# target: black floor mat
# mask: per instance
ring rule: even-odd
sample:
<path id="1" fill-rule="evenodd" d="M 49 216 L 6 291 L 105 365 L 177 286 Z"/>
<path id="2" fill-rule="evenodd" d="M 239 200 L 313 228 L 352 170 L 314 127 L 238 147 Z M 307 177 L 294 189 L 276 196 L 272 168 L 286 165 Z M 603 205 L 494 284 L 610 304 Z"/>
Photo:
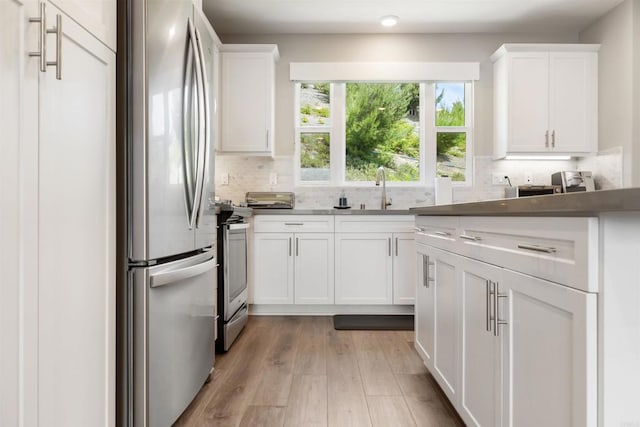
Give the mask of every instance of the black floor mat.
<path id="1" fill-rule="evenodd" d="M 333 315 L 334 329 L 339 330 L 414 330 L 414 315 Z"/>

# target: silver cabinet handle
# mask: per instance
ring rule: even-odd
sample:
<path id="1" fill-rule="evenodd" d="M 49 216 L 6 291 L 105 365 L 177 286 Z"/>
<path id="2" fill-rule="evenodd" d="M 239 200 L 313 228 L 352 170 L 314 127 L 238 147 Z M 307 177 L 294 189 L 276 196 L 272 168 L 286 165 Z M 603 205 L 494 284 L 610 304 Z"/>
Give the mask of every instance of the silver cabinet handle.
<path id="1" fill-rule="evenodd" d="M 555 147 L 555 130 L 553 130 L 552 133 L 552 142 L 551 144 L 554 149 Z"/>
<path id="2" fill-rule="evenodd" d="M 399 239 L 397 236 L 395 239 L 395 255 L 398 256 L 399 252 Z"/>
<path id="3" fill-rule="evenodd" d="M 288 240 L 288 248 L 289 256 L 292 256 L 292 240 L 291 236 Z"/>
<path id="4" fill-rule="evenodd" d="M 557 252 L 556 248 L 552 247 L 545 247 L 537 245 L 531 244 L 519 244 L 516 246 L 520 249 L 530 250 L 532 251 L 545 253 L 549 253 L 549 254 Z"/>
<path id="5" fill-rule="evenodd" d="M 423 261 L 422 265 L 423 269 L 423 284 L 422 282 L 423 287 L 427 288 L 429 287 L 428 282 L 428 256 L 424 254 L 421 256 L 423 257 Z"/>
<path id="6" fill-rule="evenodd" d="M 545 133 L 545 147 L 548 148 L 549 146 L 549 133 L 548 129 Z"/>
<path id="7" fill-rule="evenodd" d="M 29 18 L 30 23 L 40 23 L 38 46 L 39 44 L 39 52 L 29 52 L 29 57 L 39 57 L 40 69 L 41 72 L 46 72 L 47 66 L 56 66 L 56 79 L 61 81 L 62 57 L 62 17 L 60 14 L 56 14 L 56 26 L 52 28 L 47 28 L 46 23 L 46 4 L 43 2 L 40 3 L 40 16 L 36 18 Z M 56 61 L 46 61 L 46 34 L 56 34 Z"/>
<path id="8" fill-rule="evenodd" d="M 391 240 L 393 239 L 389 238 L 388 239 L 388 255 L 391 256 L 392 256 L 392 244 Z"/>
<path id="9" fill-rule="evenodd" d="M 507 294 L 500 294 L 499 289 L 499 285 L 497 282 L 493 285 L 495 286 L 493 297 L 494 297 L 494 313 L 493 317 L 494 325 L 494 336 L 498 337 L 500 333 L 499 328 L 500 325 L 508 325 L 507 321 L 500 319 L 499 304 L 499 298 L 507 298 Z"/>
<path id="10" fill-rule="evenodd" d="M 476 236 L 472 236 L 464 234 L 461 234 L 459 237 L 462 239 L 472 241 L 478 241 L 482 240 L 481 237 Z"/>
<path id="11" fill-rule="evenodd" d="M 491 333 L 491 322 L 493 318 L 491 314 L 491 300 L 494 293 L 493 284 L 490 280 L 485 280 L 486 288 L 485 290 L 486 294 L 486 331 Z"/>
<path id="12" fill-rule="evenodd" d="M 287 222 L 283 224 L 287 226 L 302 226 L 305 224 L 301 222 Z"/>
<path id="13" fill-rule="evenodd" d="M 216 261 L 212 258 L 206 262 L 172 271 L 155 273 L 150 276 L 150 286 L 152 288 L 174 283 L 177 283 L 186 279 L 200 275 L 210 270 L 214 269 L 216 265 Z"/>
<path id="14" fill-rule="evenodd" d="M 295 242 L 295 252 L 296 256 L 299 256 L 299 238 L 296 237 Z"/>
<path id="15" fill-rule="evenodd" d="M 442 231 L 434 231 L 434 234 L 441 236 L 450 237 L 451 235 L 451 233 Z"/>
<path id="16" fill-rule="evenodd" d="M 267 129 L 266 132 L 266 148 L 269 149 L 269 129 Z"/>

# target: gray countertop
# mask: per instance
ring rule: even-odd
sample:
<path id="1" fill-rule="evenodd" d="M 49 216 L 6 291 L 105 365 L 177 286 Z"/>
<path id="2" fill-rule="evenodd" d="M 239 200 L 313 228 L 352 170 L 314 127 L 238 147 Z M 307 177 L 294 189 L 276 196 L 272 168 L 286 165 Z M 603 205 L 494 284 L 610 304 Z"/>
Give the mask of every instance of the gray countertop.
<path id="1" fill-rule="evenodd" d="M 625 212 L 640 211 L 640 188 L 627 188 L 623 189 L 539 196 L 468 203 L 411 208 L 410 213 L 417 215 L 440 216 L 595 216 L 607 212 Z"/>
<path id="2" fill-rule="evenodd" d="M 391 209 L 387 210 L 373 209 L 367 209 L 363 210 L 355 209 L 261 209 L 253 208 L 253 215 L 414 215 L 414 213 L 407 210 L 401 210 Z"/>

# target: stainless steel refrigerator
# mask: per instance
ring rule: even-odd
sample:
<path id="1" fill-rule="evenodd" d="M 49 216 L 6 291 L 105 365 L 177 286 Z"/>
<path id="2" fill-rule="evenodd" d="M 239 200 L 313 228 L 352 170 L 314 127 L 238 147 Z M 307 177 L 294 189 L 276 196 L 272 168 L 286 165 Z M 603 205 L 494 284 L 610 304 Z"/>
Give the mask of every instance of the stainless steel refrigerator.
<path id="1" fill-rule="evenodd" d="M 214 33 L 203 14 L 193 7 L 191 0 L 128 0 L 127 5 L 126 31 L 127 37 L 127 200 L 127 247 L 128 267 L 126 291 L 125 375 L 124 424 L 137 427 L 171 425 L 189 404 L 212 372 L 214 359 L 214 328 L 216 268 L 213 155 L 214 73 Z"/>

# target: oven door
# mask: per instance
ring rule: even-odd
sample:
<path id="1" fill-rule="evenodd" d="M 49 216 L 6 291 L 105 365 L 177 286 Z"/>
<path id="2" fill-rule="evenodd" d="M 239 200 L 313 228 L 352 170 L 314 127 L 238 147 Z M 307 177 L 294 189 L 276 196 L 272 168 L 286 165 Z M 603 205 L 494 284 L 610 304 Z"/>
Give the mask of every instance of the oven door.
<path id="1" fill-rule="evenodd" d="M 239 308 L 246 303 L 247 297 L 247 230 L 250 225 L 246 223 L 240 223 L 238 224 L 225 224 L 224 241 L 224 318 L 225 322 L 230 320 Z"/>

